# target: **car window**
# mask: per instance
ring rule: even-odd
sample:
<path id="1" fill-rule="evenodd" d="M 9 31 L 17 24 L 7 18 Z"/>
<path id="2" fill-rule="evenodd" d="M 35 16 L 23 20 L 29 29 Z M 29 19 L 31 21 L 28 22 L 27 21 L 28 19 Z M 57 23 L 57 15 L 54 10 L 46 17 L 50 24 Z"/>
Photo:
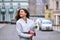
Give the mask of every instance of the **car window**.
<path id="1" fill-rule="evenodd" d="M 45 24 L 52 24 L 52 22 L 50 21 L 45 21 L 41 23 Z"/>

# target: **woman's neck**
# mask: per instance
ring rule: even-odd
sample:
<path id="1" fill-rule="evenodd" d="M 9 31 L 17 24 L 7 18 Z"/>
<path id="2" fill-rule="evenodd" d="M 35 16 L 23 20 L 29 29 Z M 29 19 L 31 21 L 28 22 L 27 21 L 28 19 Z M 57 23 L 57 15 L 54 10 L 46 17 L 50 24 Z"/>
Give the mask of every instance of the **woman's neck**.
<path id="1" fill-rule="evenodd" d="M 26 22 L 27 22 L 27 17 L 23 17 L 22 19 Z"/>

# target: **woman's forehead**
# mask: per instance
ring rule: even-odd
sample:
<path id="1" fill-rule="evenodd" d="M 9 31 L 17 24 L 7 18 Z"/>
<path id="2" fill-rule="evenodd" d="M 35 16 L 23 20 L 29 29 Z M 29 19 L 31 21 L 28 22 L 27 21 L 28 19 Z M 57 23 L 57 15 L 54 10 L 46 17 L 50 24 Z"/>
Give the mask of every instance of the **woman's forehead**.
<path id="1" fill-rule="evenodd" d="M 25 10 L 20 10 L 20 12 L 23 12 Z"/>

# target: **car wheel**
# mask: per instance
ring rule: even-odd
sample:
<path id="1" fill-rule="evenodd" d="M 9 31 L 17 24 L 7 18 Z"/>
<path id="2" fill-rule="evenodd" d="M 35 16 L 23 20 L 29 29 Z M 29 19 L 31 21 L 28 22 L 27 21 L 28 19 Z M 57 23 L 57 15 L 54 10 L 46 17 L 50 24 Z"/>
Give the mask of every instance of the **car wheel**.
<path id="1" fill-rule="evenodd" d="M 41 27 L 38 29 L 41 30 Z"/>

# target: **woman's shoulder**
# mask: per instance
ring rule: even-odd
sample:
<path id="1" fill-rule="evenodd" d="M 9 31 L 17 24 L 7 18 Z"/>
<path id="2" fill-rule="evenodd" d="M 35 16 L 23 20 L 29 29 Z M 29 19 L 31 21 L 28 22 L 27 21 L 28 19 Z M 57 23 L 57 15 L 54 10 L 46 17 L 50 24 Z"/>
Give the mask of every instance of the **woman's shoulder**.
<path id="1" fill-rule="evenodd" d="M 31 19 L 27 19 L 31 22 L 33 22 L 35 21 Z"/>
<path id="2" fill-rule="evenodd" d="M 18 23 L 22 20 L 20 19 L 15 22 Z"/>

